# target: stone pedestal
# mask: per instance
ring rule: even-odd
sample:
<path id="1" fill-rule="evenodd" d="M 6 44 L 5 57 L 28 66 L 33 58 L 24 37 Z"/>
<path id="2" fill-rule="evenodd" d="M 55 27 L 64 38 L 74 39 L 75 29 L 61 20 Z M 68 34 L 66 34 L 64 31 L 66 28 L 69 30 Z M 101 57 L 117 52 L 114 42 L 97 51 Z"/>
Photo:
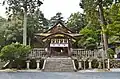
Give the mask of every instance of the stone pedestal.
<path id="1" fill-rule="evenodd" d="M 27 65 L 27 69 L 30 69 L 30 60 L 28 60 L 26 61 Z"/>
<path id="2" fill-rule="evenodd" d="M 98 68 L 101 69 L 102 69 L 101 60 L 98 60 L 99 63 Z"/>
<path id="3" fill-rule="evenodd" d="M 78 69 L 81 70 L 82 68 L 82 60 L 79 60 L 79 65 Z"/>
<path id="4" fill-rule="evenodd" d="M 36 70 L 37 69 L 40 69 L 40 60 L 36 60 L 37 66 Z"/>
<path id="5" fill-rule="evenodd" d="M 84 62 L 84 71 L 86 68 L 86 66 L 85 63 L 86 65 L 85 61 L 87 60 L 83 60 Z"/>
<path id="6" fill-rule="evenodd" d="M 89 64 L 89 69 L 92 69 L 92 63 L 91 65 L 92 60 L 88 60 Z"/>

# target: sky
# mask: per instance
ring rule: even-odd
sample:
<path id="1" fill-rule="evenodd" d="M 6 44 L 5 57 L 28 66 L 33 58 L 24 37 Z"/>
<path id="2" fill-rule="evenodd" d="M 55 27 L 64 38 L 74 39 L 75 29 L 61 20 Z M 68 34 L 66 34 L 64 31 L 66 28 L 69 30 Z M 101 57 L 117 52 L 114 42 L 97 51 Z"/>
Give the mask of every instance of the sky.
<path id="1" fill-rule="evenodd" d="M 65 20 L 66 19 L 70 16 L 71 13 L 79 12 L 78 11 L 82 13 L 83 12 L 81 8 L 80 9 L 79 4 L 80 0 L 43 0 L 43 5 L 41 7 L 42 12 L 43 12 L 45 17 L 48 19 L 50 19 L 53 15 L 54 17 L 57 12 L 61 12 Z M 0 7 L 0 16 L 1 16 L 5 18 L 6 17 L 5 12 L 5 7 L 1 6 Z"/>

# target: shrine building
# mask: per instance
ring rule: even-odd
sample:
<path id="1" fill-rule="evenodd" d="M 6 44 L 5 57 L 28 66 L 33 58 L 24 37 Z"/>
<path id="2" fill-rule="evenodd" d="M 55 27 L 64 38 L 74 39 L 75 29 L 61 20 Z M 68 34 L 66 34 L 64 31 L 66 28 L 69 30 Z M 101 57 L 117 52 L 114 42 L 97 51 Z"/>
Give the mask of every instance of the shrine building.
<path id="1" fill-rule="evenodd" d="M 47 55 L 52 56 L 72 56 L 72 43 L 73 43 L 75 42 L 77 37 L 82 36 L 79 34 L 77 34 L 73 32 L 65 26 L 62 22 L 58 21 L 55 25 L 45 32 L 43 33 L 36 33 L 36 37 L 38 38 L 42 38 L 43 43 L 45 44 L 44 46 L 45 50 L 47 53 Z"/>
<path id="2" fill-rule="evenodd" d="M 67 26 L 63 23 L 59 21 L 56 24 L 46 31 L 42 33 L 35 33 L 35 37 L 34 46 L 33 50 L 31 52 L 28 57 L 30 60 L 27 60 L 27 69 L 31 68 L 30 67 L 31 58 L 32 59 L 36 60 L 37 65 L 37 69 L 39 69 L 41 59 L 45 60 L 44 61 L 42 69 L 44 71 L 72 71 L 76 71 L 76 67 L 77 67 L 75 64 L 75 60 L 77 60 L 79 65 L 78 69 L 84 69 L 86 68 L 85 63 L 83 66 L 82 62 L 84 62 L 84 64 L 87 60 L 89 64 L 89 69 L 93 68 L 92 67 L 92 60 L 97 59 L 103 58 L 102 57 L 103 51 L 93 50 L 88 50 L 80 48 L 74 48 L 74 46 L 73 46 L 76 41 L 76 39 L 81 37 L 83 35 L 76 33 L 72 32 L 71 30 L 67 28 Z M 99 68 L 101 66 L 100 62 L 99 64 Z M 105 54 L 104 55 L 105 57 Z"/>

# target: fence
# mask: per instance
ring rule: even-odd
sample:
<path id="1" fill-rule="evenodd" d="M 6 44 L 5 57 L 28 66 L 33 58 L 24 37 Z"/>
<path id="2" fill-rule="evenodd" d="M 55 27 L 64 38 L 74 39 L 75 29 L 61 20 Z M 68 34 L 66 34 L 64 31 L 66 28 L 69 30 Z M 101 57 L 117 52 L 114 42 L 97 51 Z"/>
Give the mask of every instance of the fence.
<path id="1" fill-rule="evenodd" d="M 94 50 L 90 50 L 80 49 L 73 49 L 72 53 L 73 51 L 73 55 L 71 56 L 75 57 L 79 57 L 79 59 L 86 58 L 94 58 L 92 59 L 98 58 L 102 58 L 103 54 L 105 58 L 106 56 L 102 50 L 96 50 L 98 49 Z"/>
<path id="2" fill-rule="evenodd" d="M 44 48 L 34 48 L 29 55 L 29 58 L 41 58 L 46 57 L 47 53 L 47 51 L 46 53 Z"/>
<path id="3" fill-rule="evenodd" d="M 76 57 L 77 59 L 77 57 L 82 58 L 100 58 L 101 56 L 101 59 L 103 55 L 104 56 L 106 57 L 106 53 L 105 55 L 104 52 L 101 50 L 89 50 L 81 49 L 77 48 L 79 49 L 73 49 L 72 52 L 72 57 Z M 45 52 L 45 48 L 34 48 L 29 55 L 29 58 L 37 58 L 46 57 L 47 56 L 47 52 Z"/>

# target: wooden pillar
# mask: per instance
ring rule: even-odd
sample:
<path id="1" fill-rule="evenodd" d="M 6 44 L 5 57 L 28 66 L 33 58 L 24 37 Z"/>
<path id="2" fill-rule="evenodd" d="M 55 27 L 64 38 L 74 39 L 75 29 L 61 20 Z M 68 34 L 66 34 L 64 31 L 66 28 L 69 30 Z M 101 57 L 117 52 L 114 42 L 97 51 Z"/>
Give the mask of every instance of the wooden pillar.
<path id="1" fill-rule="evenodd" d="M 51 53 L 50 48 L 50 42 L 47 46 L 47 56 L 50 56 Z"/>
<path id="2" fill-rule="evenodd" d="M 65 43 L 64 39 L 63 38 L 63 43 Z"/>
<path id="3" fill-rule="evenodd" d="M 68 51 L 69 49 L 68 55 L 71 56 L 72 56 L 72 44 L 71 43 L 72 41 L 68 39 L 67 38 L 68 42 Z"/>
<path id="4" fill-rule="evenodd" d="M 50 46 L 49 49 L 49 56 L 51 56 L 51 51 L 52 51 Z"/>
<path id="5" fill-rule="evenodd" d="M 59 43 L 60 45 L 60 39 L 58 39 Z"/>
<path id="6" fill-rule="evenodd" d="M 69 46 L 68 48 L 68 56 L 71 56 L 70 53 L 71 52 Z"/>

